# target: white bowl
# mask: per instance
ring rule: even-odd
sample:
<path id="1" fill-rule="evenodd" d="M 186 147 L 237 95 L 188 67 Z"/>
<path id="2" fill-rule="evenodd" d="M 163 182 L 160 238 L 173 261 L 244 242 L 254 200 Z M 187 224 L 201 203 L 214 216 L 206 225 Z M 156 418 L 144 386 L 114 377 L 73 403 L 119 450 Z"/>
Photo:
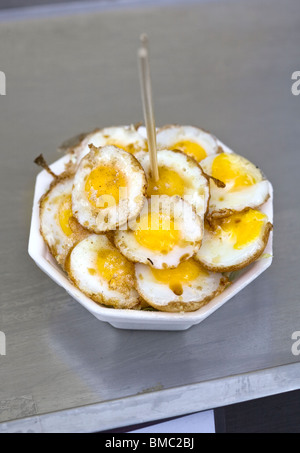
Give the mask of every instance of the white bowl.
<path id="1" fill-rule="evenodd" d="M 116 328 L 146 330 L 185 330 L 202 321 L 223 305 L 255 279 L 272 264 L 272 231 L 262 258 L 253 263 L 239 273 L 235 281 L 223 292 L 203 307 L 196 311 L 187 313 L 171 313 L 151 311 L 115 309 L 105 307 L 99 305 L 85 295 L 71 283 L 66 275 L 58 265 L 50 253 L 40 233 L 39 210 L 39 201 L 42 195 L 47 191 L 52 180 L 51 176 L 44 170 L 37 175 L 35 190 L 28 253 L 42 271 L 68 292 L 70 296 L 76 300 L 98 319 L 109 323 Z M 273 222 L 273 189 L 270 183 L 270 197 L 261 210 L 268 215 L 270 222 Z M 65 165 L 69 158 L 65 156 L 51 165 L 51 169 L 58 174 L 64 171 Z M 225 145 L 220 142 L 225 150 L 231 152 Z"/>

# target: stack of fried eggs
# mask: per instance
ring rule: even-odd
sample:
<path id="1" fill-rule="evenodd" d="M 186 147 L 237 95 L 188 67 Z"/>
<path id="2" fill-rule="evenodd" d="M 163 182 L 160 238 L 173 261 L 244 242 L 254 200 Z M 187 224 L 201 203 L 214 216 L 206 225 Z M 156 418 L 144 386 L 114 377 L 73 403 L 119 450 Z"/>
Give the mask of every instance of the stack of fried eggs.
<path id="1" fill-rule="evenodd" d="M 272 225 L 260 208 L 269 198 L 270 185 L 260 170 L 245 158 L 232 152 L 225 152 L 217 138 L 197 127 L 170 125 L 157 130 L 157 154 L 159 181 L 153 181 L 147 142 L 141 128 L 137 126 L 106 127 L 83 136 L 78 144 L 68 149 L 69 161 L 68 169 L 54 179 L 48 191 L 40 201 L 40 230 L 50 252 L 77 288 L 94 301 L 108 307 L 120 309 L 142 309 L 172 312 L 187 312 L 197 310 L 223 291 L 230 283 L 230 273 L 244 268 L 261 256 L 267 244 Z"/>

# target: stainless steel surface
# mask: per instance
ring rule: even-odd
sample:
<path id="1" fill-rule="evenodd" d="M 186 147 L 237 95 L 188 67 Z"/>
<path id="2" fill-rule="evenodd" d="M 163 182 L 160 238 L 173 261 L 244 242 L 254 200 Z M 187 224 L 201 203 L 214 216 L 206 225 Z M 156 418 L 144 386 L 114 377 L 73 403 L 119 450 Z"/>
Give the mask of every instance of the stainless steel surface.
<path id="1" fill-rule="evenodd" d="M 298 388 L 300 376 L 300 364 L 291 364 L 285 366 L 248 373 L 244 375 L 230 376 L 189 385 L 162 390 L 142 393 L 128 398 L 99 403 L 78 408 L 15 420 L 0 425 L 0 433 L 32 432 L 41 433 L 57 432 L 61 433 L 72 432 L 80 433 L 91 432 L 97 432 L 100 425 L 104 431 L 116 426 L 116 415 L 120 426 L 129 426 L 155 419 L 157 420 L 193 412 L 199 408 L 203 410 L 218 406 L 221 393 L 223 405 L 229 405 L 238 401 L 243 402 L 254 398 L 263 397 L 267 394 L 274 394 L 279 392 L 279 381 L 284 382 L 285 391 L 291 391 Z"/>
<path id="2" fill-rule="evenodd" d="M 156 407 L 158 394 L 165 403 L 170 389 L 187 394 L 172 406 L 177 414 L 192 410 L 194 394 L 187 391 L 194 384 L 200 393 L 194 404 L 196 410 L 226 404 L 224 393 L 219 392 L 207 403 L 204 384 L 217 379 L 225 385 L 229 376 L 245 375 L 244 386 L 239 379 L 230 381 L 230 385 L 236 385 L 235 401 L 290 389 L 289 380 L 293 374 L 293 389 L 297 387 L 299 358 L 292 354 L 292 332 L 300 330 L 299 243 L 300 204 L 298 187 L 300 160 L 298 148 L 300 97 L 291 95 L 292 73 L 299 69 L 300 5 L 298 0 L 230 0 L 183 7 L 153 7 L 106 11 L 102 13 L 1 24 L 0 31 L 0 70 L 6 73 L 8 95 L 0 97 L 1 166 L 0 170 L 1 256 L 0 330 L 6 334 L 7 356 L 0 356 L 0 422 L 97 404 L 98 409 L 110 407 L 106 418 L 99 421 L 98 430 L 123 424 L 132 417 L 131 404 L 144 392 L 149 400 L 147 419 L 157 419 Z M 141 31 L 147 31 L 151 41 L 151 59 L 155 109 L 157 125 L 176 122 L 199 125 L 213 132 L 233 149 L 252 160 L 264 170 L 275 189 L 274 262 L 269 270 L 205 321 L 185 332 L 155 332 L 121 331 L 95 319 L 37 268 L 27 255 L 27 248 L 34 183 L 37 172 L 32 160 L 42 152 L 50 162 L 57 159 L 56 147 L 67 138 L 98 126 L 136 122 L 142 118 L 136 55 L 136 43 Z M 247 394 L 247 374 L 267 368 L 271 369 L 274 386 L 260 378 Z M 280 372 L 279 366 L 292 363 L 289 376 Z M 37 419 L 33 417 L 26 426 L 31 429 Z"/>

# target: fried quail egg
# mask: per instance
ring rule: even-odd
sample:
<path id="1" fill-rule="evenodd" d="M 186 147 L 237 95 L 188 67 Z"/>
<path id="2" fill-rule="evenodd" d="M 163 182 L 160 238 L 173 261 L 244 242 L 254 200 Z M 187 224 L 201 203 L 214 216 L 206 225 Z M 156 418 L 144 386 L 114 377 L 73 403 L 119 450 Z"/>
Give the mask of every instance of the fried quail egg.
<path id="1" fill-rule="evenodd" d="M 98 130 L 86 135 L 78 145 L 72 149 L 72 150 L 75 155 L 78 163 L 90 150 L 89 145 L 91 144 L 97 147 L 101 147 L 111 145 L 115 146 L 133 154 L 141 150 L 147 150 L 147 142 L 143 136 L 137 130 L 133 124 L 129 126 L 118 126 L 108 127 Z"/>
<path id="2" fill-rule="evenodd" d="M 144 169 L 147 177 L 148 182 L 147 195 L 149 198 L 154 195 L 163 195 L 172 196 L 177 195 L 190 203 L 195 209 L 198 215 L 203 218 L 208 207 L 209 193 L 209 184 L 200 167 L 194 160 L 185 154 L 179 151 L 163 150 L 157 151 L 157 158 L 159 173 L 159 181 L 155 182 L 151 176 L 151 166 L 149 153 L 142 153 L 137 157 Z"/>
<path id="3" fill-rule="evenodd" d="M 199 128 L 191 126 L 185 126 L 169 125 L 171 126 L 166 126 L 158 130 L 157 135 L 157 145 L 158 149 L 165 149 L 165 148 L 173 150 L 177 149 L 194 158 L 198 162 L 200 162 L 208 156 L 220 152 L 219 146 L 216 138 L 209 133 Z"/>
<path id="4" fill-rule="evenodd" d="M 220 272 L 227 272 L 241 269 L 255 260 L 262 254 L 267 244 L 272 225 L 265 214 L 257 210 L 252 209 L 248 209 L 244 211 L 235 213 L 225 218 L 213 220 L 210 224 L 206 222 L 205 231 L 203 241 L 200 249 L 195 256 L 195 259 L 199 260 L 204 267 L 210 270 Z"/>
<path id="5" fill-rule="evenodd" d="M 98 233 L 115 229 L 117 226 L 125 224 L 129 220 L 136 217 L 142 209 L 144 202 L 144 196 L 146 189 L 146 177 L 144 171 L 139 163 L 134 156 L 123 150 L 114 146 L 108 146 L 101 148 L 97 148 L 91 145 L 91 151 L 81 161 L 74 178 L 74 186 L 72 194 L 72 203 L 74 215 L 82 225 L 93 232 Z"/>
<path id="6" fill-rule="evenodd" d="M 88 237 L 77 244 L 71 252 L 68 260 L 67 269 L 70 278 L 73 282 L 80 290 L 94 301 L 111 307 L 128 309 L 140 304 L 140 298 L 134 287 L 134 264 L 128 261 L 111 243 L 105 235 L 92 234 Z"/>
<path id="7" fill-rule="evenodd" d="M 265 178 L 260 169 L 245 158 L 234 153 L 222 153 L 215 156 L 210 156 L 201 162 L 201 166 L 205 173 L 212 177 L 224 183 L 226 187 L 220 187 L 212 178 L 210 181 L 210 189 L 209 214 L 216 217 L 222 217 L 227 215 L 234 211 L 241 211 L 247 207 L 256 208 L 266 202 L 269 196 L 270 188 L 269 183 Z"/>
<path id="8" fill-rule="evenodd" d="M 205 270 L 200 263 L 192 258 L 179 264 L 177 268 L 173 269 L 155 269 L 143 264 L 139 263 L 135 265 L 136 286 L 139 293 L 151 306 L 161 311 L 172 312 L 185 312 L 194 311 L 200 308 L 224 290 L 228 281 L 221 273 L 215 273 Z"/>
<path id="9" fill-rule="evenodd" d="M 123 255 L 133 262 L 139 262 L 147 264 L 159 269 L 177 267 L 179 263 L 193 256 L 199 248 L 201 243 L 203 232 L 203 224 L 200 218 L 195 212 L 190 204 L 179 197 L 157 196 L 148 201 L 138 219 L 129 223 L 129 229 L 125 231 L 121 230 L 116 231 L 114 240 L 116 245 Z"/>
<path id="10" fill-rule="evenodd" d="M 56 179 L 51 185 L 49 190 L 42 198 L 40 202 L 40 231 L 51 253 L 60 265 L 64 267 L 65 260 L 71 248 L 80 240 L 89 234 L 77 221 L 73 216 L 71 195 L 73 184 L 73 176 L 63 176 Z"/>

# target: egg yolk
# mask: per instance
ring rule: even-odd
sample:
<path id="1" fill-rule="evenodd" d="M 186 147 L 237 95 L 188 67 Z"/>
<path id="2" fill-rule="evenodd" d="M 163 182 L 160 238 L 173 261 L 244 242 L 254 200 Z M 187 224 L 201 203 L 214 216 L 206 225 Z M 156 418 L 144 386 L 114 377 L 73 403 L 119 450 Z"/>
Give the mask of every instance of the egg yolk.
<path id="1" fill-rule="evenodd" d="M 237 213 L 230 216 L 226 218 L 221 221 L 220 227 L 225 233 L 229 233 L 235 242 L 233 248 L 238 250 L 242 249 L 258 238 L 261 232 L 261 230 L 266 220 L 266 215 L 256 210 L 249 210 L 244 213 Z"/>
<path id="2" fill-rule="evenodd" d="M 70 226 L 69 221 L 70 219 L 73 215 L 72 210 L 72 202 L 71 195 L 67 195 L 62 198 L 62 199 L 60 203 L 59 209 L 58 211 L 59 223 L 63 231 L 66 236 L 70 236 L 73 232 Z"/>
<path id="3" fill-rule="evenodd" d="M 97 270 L 100 276 L 108 282 L 110 287 L 118 289 L 128 285 L 129 281 L 129 276 L 133 276 L 134 267 L 133 263 L 129 262 L 118 250 L 110 249 L 103 249 L 98 253 L 97 262 Z"/>
<path id="4" fill-rule="evenodd" d="M 148 196 L 157 195 L 163 195 L 172 196 L 177 195 L 183 198 L 185 190 L 185 182 L 177 172 L 167 167 L 163 166 L 159 168 L 159 181 L 155 182 L 152 178 L 148 181 Z"/>
<path id="5" fill-rule="evenodd" d="M 245 164 L 245 162 L 236 155 L 232 154 L 220 153 L 214 160 L 212 166 L 212 176 L 220 180 L 226 184 L 234 183 L 233 184 L 232 188 L 235 189 L 243 188 L 254 184 L 257 182 L 254 176 L 249 173 L 249 168 Z"/>
<path id="6" fill-rule="evenodd" d="M 173 151 L 177 149 L 183 152 L 192 157 L 197 161 L 199 162 L 208 156 L 204 148 L 200 145 L 198 143 L 187 140 L 183 140 L 179 142 L 172 146 Z"/>
<path id="7" fill-rule="evenodd" d="M 135 145 L 134 143 L 130 143 L 126 145 L 117 141 L 113 139 L 108 139 L 106 145 L 108 145 L 115 146 L 119 148 L 132 154 L 137 150 Z"/>
<path id="8" fill-rule="evenodd" d="M 174 269 L 150 269 L 156 280 L 164 284 L 168 284 L 170 289 L 177 295 L 181 295 L 183 292 L 183 285 L 193 281 L 200 276 L 208 276 L 208 273 L 199 263 L 192 259 L 190 259 L 181 263 L 180 263 L 178 267 Z"/>
<path id="9" fill-rule="evenodd" d="M 118 204 L 120 200 L 120 188 L 126 188 L 127 184 L 127 179 L 123 172 L 111 166 L 102 165 L 92 170 L 87 179 L 85 186 L 85 190 L 89 201 L 94 207 L 102 209 L 113 206 Z"/>
<path id="10" fill-rule="evenodd" d="M 141 217 L 137 228 L 134 232 L 135 240 L 142 246 L 151 250 L 160 252 L 161 253 L 169 253 L 180 240 L 180 231 L 175 229 L 175 222 L 170 217 L 160 213 L 150 213 Z"/>

